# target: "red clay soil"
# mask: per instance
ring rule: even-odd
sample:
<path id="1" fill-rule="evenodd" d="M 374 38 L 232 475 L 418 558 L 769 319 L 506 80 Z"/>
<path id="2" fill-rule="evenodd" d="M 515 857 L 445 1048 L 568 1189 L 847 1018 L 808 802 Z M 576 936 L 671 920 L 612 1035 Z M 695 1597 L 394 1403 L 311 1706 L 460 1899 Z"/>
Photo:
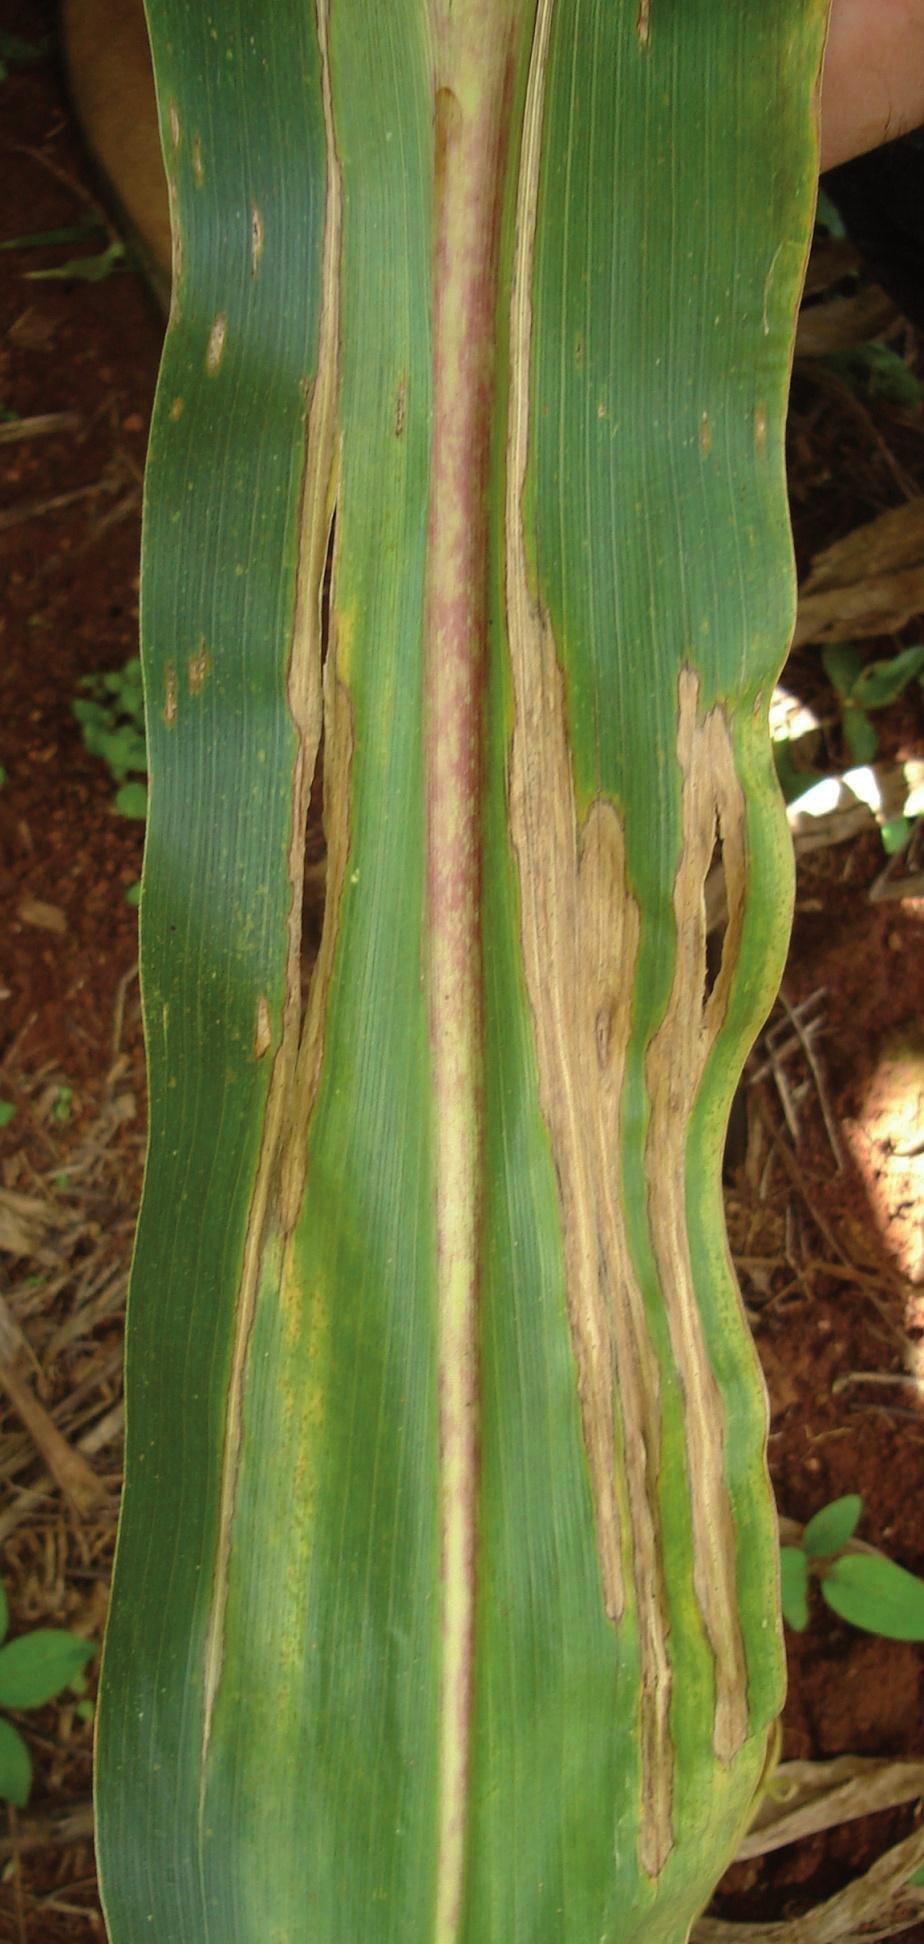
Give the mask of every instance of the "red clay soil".
<path id="1" fill-rule="evenodd" d="M 82 675 L 119 667 L 136 648 L 141 471 L 162 327 L 141 277 L 125 270 L 102 281 L 27 281 L 27 274 L 100 249 L 102 240 L 0 253 L 0 760 L 8 776 L 0 791 L 0 1088 L 18 1110 L 0 1136 L 0 1185 L 33 1195 L 110 1110 L 106 1216 L 98 1211 L 74 1250 L 75 1274 L 112 1229 L 114 1256 L 124 1265 L 139 1180 L 145 1078 L 135 983 L 136 921 L 124 892 L 139 877 L 142 827 L 113 814 L 111 778 L 85 751 L 70 707 Z M 731 1234 L 773 1405 L 770 1460 L 782 1513 L 802 1521 L 839 1493 L 863 1493 L 862 1537 L 924 1573 L 921 1170 L 908 1129 L 922 1122 L 921 996 L 924 899 L 868 900 L 885 858 L 874 830 L 866 838 L 810 856 L 802 865 L 785 1003 L 793 1010 L 823 987 L 821 1035 L 770 1057 L 764 1040 L 751 1063 L 748 1160 L 728 1191 Z M 807 1633 L 787 1636 L 790 1665 L 785 1756 L 924 1754 L 924 1691 L 920 1650 L 862 1634 L 836 1621 L 816 1597 Z M 793 416 L 794 510 L 800 559 L 900 497 L 895 468 L 924 492 L 924 430 L 920 414 L 875 403 L 875 424 L 799 377 Z M 80 224 L 98 205 L 52 47 L 35 65 L 13 65 L 2 85 L 1 238 Z M 16 1627 L 69 1624 L 100 1634 L 119 1480 L 111 1461 L 104 1509 L 87 1525 L 49 1488 L 28 1521 L 8 1526 L 3 1568 Z M 796 1915 L 840 1887 L 916 1824 L 914 1804 L 733 1867 L 714 1905 L 718 1915 L 749 1920 Z M 44 1943 L 103 1935 L 87 1835 L 24 1846 L 0 1883 L 0 1936 Z M 37 1265 L 0 1253 L 0 1291 L 23 1324 L 39 1363 L 38 1391 L 53 1416 L 90 1369 L 107 1371 L 106 1409 L 117 1405 L 118 1316 L 42 1361 L 71 1299 L 58 1288 L 54 1320 L 42 1321 L 34 1295 Z M 28 1813 L 9 1820 L 7 1859 L 32 1823 L 73 1803 L 86 1818 L 90 1737 L 55 1703 L 29 1720 L 37 1779 Z M 881 723 L 887 753 L 921 754 L 921 716 L 907 699 Z M 2 27 L 34 41 L 55 26 L 49 6 L 2 0 Z M 839 758 L 834 704 L 810 649 L 790 673 L 828 714 L 828 749 Z M 0 1462 L 0 1518 L 31 1475 L 9 1474 Z M 18 1422 L 7 1406 L 1 1424 L 15 1458 Z M 66 413 L 50 434 L 27 421 Z M 785 1006 L 776 1013 L 778 1050 L 788 1031 Z"/>

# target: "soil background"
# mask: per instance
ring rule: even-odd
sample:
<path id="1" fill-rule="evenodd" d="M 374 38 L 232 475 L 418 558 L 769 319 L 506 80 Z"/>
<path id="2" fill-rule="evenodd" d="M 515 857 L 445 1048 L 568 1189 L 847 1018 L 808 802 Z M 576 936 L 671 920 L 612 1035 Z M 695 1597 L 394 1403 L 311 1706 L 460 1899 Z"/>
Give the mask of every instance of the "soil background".
<path id="1" fill-rule="evenodd" d="M 111 776 L 85 749 L 71 708 L 82 676 L 120 668 L 137 647 L 141 475 L 163 323 L 143 278 L 129 267 L 98 281 L 33 275 L 105 250 L 112 232 L 69 107 L 49 5 L 1 0 L 2 30 L 42 44 L 37 60 L 10 63 L 0 86 L 0 240 L 102 223 L 82 241 L 0 250 L 0 802 L 0 1095 L 16 1110 L 0 1136 L 0 1536 L 13 1633 L 39 1623 L 102 1637 L 120 1483 L 122 1309 L 143 1157 L 145 1094 L 134 910 L 125 895 L 140 874 L 143 825 L 115 814 Z M 727 1181 L 730 1235 L 772 1402 L 770 1461 L 781 1513 L 800 1522 L 845 1491 L 863 1494 L 862 1538 L 924 1573 L 924 1416 L 921 1399 L 924 1304 L 920 1147 L 924 1121 L 924 896 L 877 896 L 886 859 L 874 824 L 847 844 L 815 850 L 800 861 L 795 924 L 783 997 L 749 1064 L 741 1144 Z M 0 1938 L 37 1941 L 102 1937 L 90 1818 L 92 1728 L 71 1696 L 19 1720 L 34 1755 L 35 1783 L 27 1811 L 0 1810 Z M 886 508 L 924 492 L 924 421 L 920 404 L 861 397 L 827 372 L 797 366 L 790 425 L 792 509 L 801 572 L 818 549 Z M 924 1693 L 920 1648 L 863 1634 L 835 1620 L 815 1594 L 808 1631 L 787 1634 L 790 1683 L 783 1756 L 924 1755 Z M 715 1914 L 742 1920 L 795 1917 L 832 1893 L 918 1824 L 922 1805 L 911 1804 L 732 1867 L 716 1899 Z M 816 767 L 848 767 L 837 704 L 812 647 L 792 658 L 783 680 L 820 722 L 812 748 Z M 877 718 L 883 757 L 921 756 L 920 689 Z M 915 334 L 896 319 L 890 340 L 911 372 L 924 373 Z M 919 638 L 919 624 L 868 644 L 873 657 Z M 902 1934 L 924 1939 L 924 1921 Z"/>

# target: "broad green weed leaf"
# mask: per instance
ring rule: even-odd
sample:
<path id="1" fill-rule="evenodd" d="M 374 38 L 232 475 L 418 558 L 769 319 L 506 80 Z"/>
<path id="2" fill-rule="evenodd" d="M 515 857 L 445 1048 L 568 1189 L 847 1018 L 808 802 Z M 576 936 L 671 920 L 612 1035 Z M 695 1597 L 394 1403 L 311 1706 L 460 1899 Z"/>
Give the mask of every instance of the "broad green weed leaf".
<path id="1" fill-rule="evenodd" d="M 790 1627 L 797 1631 L 802 1631 L 808 1626 L 809 1614 L 807 1593 L 808 1575 L 807 1563 L 804 1552 L 798 1547 L 783 1546 L 780 1555 L 781 1577 L 781 1601 L 784 1617 Z"/>
<path id="2" fill-rule="evenodd" d="M 829 1558 L 842 1549 L 854 1534 L 862 1513 L 863 1499 L 854 1493 L 837 1499 L 826 1506 L 809 1521 L 803 1532 L 802 1546 L 806 1555 L 816 1558 Z"/>
<path id="3" fill-rule="evenodd" d="M 0 1798 L 20 1808 L 25 1806 L 30 1792 L 32 1776 L 32 1764 L 28 1748 L 13 1724 L 0 1717 Z"/>
<path id="4" fill-rule="evenodd" d="M 924 1582 L 891 1560 L 877 1555 L 849 1554 L 835 1561 L 821 1582 L 824 1598 L 835 1613 L 854 1626 L 889 1639 L 912 1641 L 924 1641 Z"/>
<path id="5" fill-rule="evenodd" d="M 119 814 L 130 819 L 145 819 L 147 812 L 147 788 L 141 781 L 130 781 L 123 784 L 117 792 L 114 801 L 114 807 Z"/>
<path id="6" fill-rule="evenodd" d="M 62 1691 L 92 1658 L 96 1650 L 94 1643 L 63 1630 L 53 1629 L 37 1629 L 8 1643 L 0 1649 L 0 1705 L 8 1708 L 21 1709 L 41 1706 Z"/>
<path id="7" fill-rule="evenodd" d="M 888 820 L 879 827 L 883 848 L 888 856 L 897 855 L 906 845 L 911 834 L 912 824 L 909 818 L 904 815 Z"/>

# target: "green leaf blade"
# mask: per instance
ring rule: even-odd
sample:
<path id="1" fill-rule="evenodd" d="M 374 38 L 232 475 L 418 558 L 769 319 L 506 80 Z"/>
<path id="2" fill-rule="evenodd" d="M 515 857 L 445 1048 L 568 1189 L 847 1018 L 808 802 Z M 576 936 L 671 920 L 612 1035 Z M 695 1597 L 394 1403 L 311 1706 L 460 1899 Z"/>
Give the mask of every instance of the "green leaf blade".
<path id="1" fill-rule="evenodd" d="M 127 1485 L 100 1707 L 100 1859 L 110 1933 L 252 1942 L 314 1930 L 327 1942 L 662 1938 L 684 1935 L 748 1815 L 783 1688 L 764 1395 L 723 1245 L 718 1165 L 728 1097 L 779 966 L 790 857 L 767 748 L 765 703 L 794 609 L 781 457 L 788 354 L 815 181 L 813 102 L 824 9 L 810 0 L 738 21 L 697 0 L 688 30 L 666 11 L 643 46 L 637 5 L 357 8 L 229 4 L 212 36 L 200 11 L 166 0 L 151 8 L 164 138 L 184 255 L 150 446 L 143 601 L 151 784 L 140 938 L 151 1079 L 151 1146 L 130 1300 Z M 670 1215 L 659 1216 L 649 1170 L 668 1121 L 666 1044 L 704 988 L 699 916 L 717 806 L 685 788 L 682 732 L 719 759 L 731 851 L 753 870 L 702 1066 L 683 1095 L 690 1140 L 670 1139 Z M 304 813 L 319 721 L 319 639 L 327 519 L 338 496 L 324 688 L 328 899 L 320 957 L 304 1013 L 297 960 Z M 703 204 L 693 170 L 666 167 L 675 135 L 729 193 L 687 296 Z M 453 262 L 450 231 L 469 216 L 457 157 L 467 142 L 482 224 Z M 554 699 L 557 757 L 524 727 L 531 698 Z M 671 1232 L 682 1236 L 685 1317 L 667 1316 Z M 519 199 L 524 123 L 547 158 Z M 566 837 L 546 874 L 526 854 L 542 833 Z M 562 1099 L 591 1144 L 563 1159 Z M 683 847 L 695 908 L 688 926 L 674 906 Z M 772 225 L 765 224 L 767 158 L 779 155 Z M 456 499 L 445 490 L 458 451 L 468 454 Z M 662 264 L 639 306 L 639 262 Z M 559 1023 L 541 1018 L 545 974 Z M 569 1055 L 555 1085 L 556 1031 Z"/>

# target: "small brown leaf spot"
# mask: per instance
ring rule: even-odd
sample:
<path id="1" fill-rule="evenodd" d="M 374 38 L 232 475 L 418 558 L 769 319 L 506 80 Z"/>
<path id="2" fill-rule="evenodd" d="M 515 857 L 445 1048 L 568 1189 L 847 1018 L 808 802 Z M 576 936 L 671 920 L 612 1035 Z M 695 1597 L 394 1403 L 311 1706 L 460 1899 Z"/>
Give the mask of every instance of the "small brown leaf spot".
<path id="1" fill-rule="evenodd" d="M 204 639 L 200 637 L 199 645 L 195 653 L 189 656 L 187 662 L 187 677 L 190 696 L 201 692 L 211 668 L 211 658 L 206 647 Z"/>
<path id="2" fill-rule="evenodd" d="M 580 371 L 583 367 L 584 345 L 582 333 L 578 333 L 575 339 L 574 360 L 576 370 Z"/>
<path id="3" fill-rule="evenodd" d="M 758 457 L 762 458 L 766 455 L 767 439 L 767 419 L 766 408 L 763 402 L 758 402 L 754 416 L 754 427 L 755 449 Z"/>
<path id="4" fill-rule="evenodd" d="M 175 103 L 171 100 L 168 106 L 168 122 L 171 142 L 174 152 L 178 152 L 181 138 L 181 128 L 177 109 Z"/>
<path id="5" fill-rule="evenodd" d="M 165 672 L 165 695 L 162 718 L 166 726 L 172 727 L 176 721 L 177 709 L 177 689 L 176 672 L 174 664 L 168 663 Z"/>
<path id="6" fill-rule="evenodd" d="M 184 399 L 179 395 L 172 400 L 169 410 L 169 417 L 172 422 L 177 422 L 181 416 L 184 409 Z"/>
<path id="7" fill-rule="evenodd" d="M 206 357 L 206 370 L 211 375 L 215 375 L 220 367 L 226 339 L 227 327 L 227 315 L 220 312 L 213 322 L 209 336 Z"/>
<path id="8" fill-rule="evenodd" d="M 264 228 L 262 214 L 255 203 L 251 209 L 251 274 L 255 277 L 258 271 L 264 248 Z"/>
<path id="9" fill-rule="evenodd" d="M 269 1007 L 266 996 L 262 993 L 258 996 L 254 1042 L 254 1060 L 261 1060 L 269 1050 L 272 1043 L 272 1031 Z"/>
<path id="10" fill-rule="evenodd" d="M 712 448 L 712 428 L 708 413 L 704 410 L 701 414 L 699 426 L 699 448 L 703 457 L 708 457 Z"/>
<path id="11" fill-rule="evenodd" d="M 404 430 L 406 418 L 407 390 L 407 381 L 406 374 L 402 372 L 398 384 L 395 399 L 394 422 L 393 428 L 395 437 L 400 439 Z"/>
<path id="12" fill-rule="evenodd" d="M 636 20 L 636 33 L 640 47 L 647 48 L 650 35 L 650 0 L 640 0 Z"/>
<path id="13" fill-rule="evenodd" d="M 178 316 L 178 295 L 183 278 L 185 258 L 184 241 L 181 226 L 177 198 L 174 190 L 170 195 L 171 217 L 172 270 L 171 305 L 171 318 Z"/>
<path id="14" fill-rule="evenodd" d="M 605 420 L 608 415 L 608 409 L 604 401 L 601 400 L 598 404 L 597 409 L 597 416 L 598 420 Z"/>
<path id="15" fill-rule="evenodd" d="M 204 180 L 204 170 L 200 137 L 198 133 L 194 138 L 192 146 L 191 157 L 193 175 L 197 187 L 202 187 Z"/>

